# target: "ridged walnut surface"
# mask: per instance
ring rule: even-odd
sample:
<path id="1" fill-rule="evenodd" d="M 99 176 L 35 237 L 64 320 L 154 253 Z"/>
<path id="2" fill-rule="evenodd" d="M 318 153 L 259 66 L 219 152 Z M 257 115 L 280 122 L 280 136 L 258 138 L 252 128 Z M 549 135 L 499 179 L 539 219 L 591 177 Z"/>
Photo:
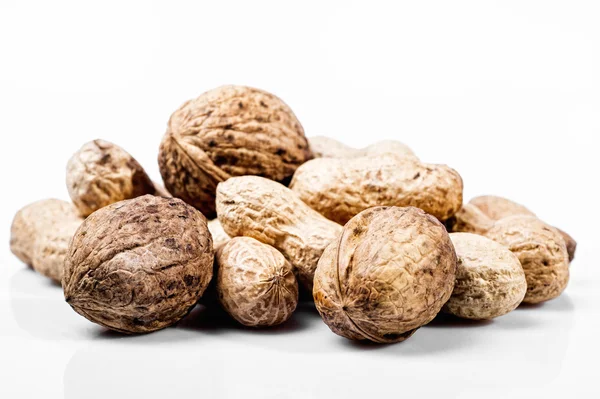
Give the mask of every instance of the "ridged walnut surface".
<path id="1" fill-rule="evenodd" d="M 498 220 L 508 216 L 521 215 L 526 215 L 535 216 L 535 214 L 522 205 L 508 199 L 502 197 L 487 195 L 489 196 L 481 196 L 473 198 L 469 203 L 477 207 L 485 214 L 493 220 Z M 577 243 L 570 235 L 562 230 L 557 228 L 557 229 L 564 239 L 566 244 L 570 262 L 574 259 Z"/>
<path id="2" fill-rule="evenodd" d="M 153 183 L 139 163 L 128 153 L 119 146 L 104 140 L 94 140 L 85 144 L 72 156 L 67 165 L 66 176 L 67 189 L 72 200 L 82 216 L 86 217 L 95 211 L 103 207 L 122 200 L 134 198 L 146 194 L 154 194 L 156 190 Z"/>
<path id="3" fill-rule="evenodd" d="M 518 258 L 525 272 L 527 283 L 527 292 L 523 302 L 528 303 L 537 303 L 549 300 L 559 296 L 566 287 L 569 279 L 569 263 L 567 249 L 563 238 L 557 230 L 533 216 L 518 215 L 504 218 L 496 222 L 492 228 L 486 233 L 487 237 L 509 248 Z"/>
<path id="4" fill-rule="evenodd" d="M 215 219 L 208 221 L 208 228 L 211 234 L 213 242 L 213 247 L 216 252 L 220 247 L 228 242 L 231 238 L 224 230 L 221 224 L 218 219 Z"/>
<path id="5" fill-rule="evenodd" d="M 302 202 L 295 193 L 281 184 L 256 176 L 244 176 L 231 178 L 217 187 L 217 213 L 225 232 L 231 236 L 249 236 L 274 247 L 281 252 L 297 271 L 300 282 L 312 292 L 312 283 L 317 263 L 326 246 L 341 233 L 342 226 L 327 219 Z"/>
<path id="6" fill-rule="evenodd" d="M 302 126 L 290 108 L 279 98 L 262 90 L 241 86 L 223 86 L 207 92 L 181 106 L 170 118 L 167 131 L 161 143 L 158 161 L 167 190 L 200 210 L 209 218 L 215 217 L 215 193 L 217 184 L 232 176 L 257 175 L 278 181 L 284 181 L 292 176 L 297 167 L 312 157 Z"/>
<path id="7" fill-rule="evenodd" d="M 454 170 L 444 165 L 424 164 L 412 159 L 403 159 L 390 154 L 383 154 L 376 156 L 362 157 L 345 159 L 329 158 L 321 158 L 312 160 L 299 167 L 292 180 L 290 187 L 304 202 L 328 218 L 337 222 L 343 224 L 361 211 L 374 206 L 412 206 L 420 208 L 441 220 L 446 220 L 461 208 L 463 184 L 460 175 Z"/>
<path id="8" fill-rule="evenodd" d="M 348 146 L 332 138 L 324 136 L 315 136 L 309 138 L 309 143 L 313 153 L 316 158 L 350 158 L 388 153 L 395 154 L 402 157 L 417 159 L 413 151 L 406 145 L 398 141 L 392 140 L 383 140 L 361 149 L 356 149 Z"/>
<path id="9" fill-rule="evenodd" d="M 452 295 L 444 307 L 444 311 L 463 318 L 472 319 L 491 319 L 505 314 L 515 309 L 524 298 L 527 288 L 526 278 L 518 258 L 506 247 L 494 241 L 479 235 L 468 233 L 452 233 L 450 236 L 458 258 L 458 264 L 455 283 Z"/>
<path id="10" fill-rule="evenodd" d="M 206 220 L 202 214 L 179 199 L 169 199 L 148 195 L 116 203 L 103 208 L 88 217 L 73 237 L 65 263 L 65 273 L 63 284 L 65 298 L 75 311 L 92 321 L 108 328 L 125 333 L 142 333 L 157 330 L 173 324 L 187 314 L 201 296 L 212 277 L 213 253 L 212 240 L 207 228 Z"/>
<path id="11" fill-rule="evenodd" d="M 374 207 L 360 213 L 345 225 L 342 235 L 328 246 L 320 260 L 315 275 L 313 295 L 317 308 L 323 319 L 333 332 L 349 339 L 388 343 L 401 341 L 411 336 L 415 330 L 433 319 L 451 295 L 455 279 L 457 260 L 453 245 L 443 225 L 433 217 L 416 208 Z"/>
<path id="12" fill-rule="evenodd" d="M 26 206 L 17 212 L 12 222 L 10 244 L 11 251 L 22 261 L 41 274 L 52 279 L 60 284 L 63 274 L 63 265 L 69 241 L 83 220 L 79 215 L 76 208 L 69 202 L 56 199 L 47 199 L 35 202 Z"/>
<path id="13" fill-rule="evenodd" d="M 217 288 L 219 300 L 224 309 L 235 319 L 242 324 L 248 326 L 264 327 L 278 325 L 288 320 L 296 308 L 298 301 L 298 285 L 291 265 L 279 251 L 250 237 L 235 237 L 217 251 L 216 261 L 218 265 Z"/>

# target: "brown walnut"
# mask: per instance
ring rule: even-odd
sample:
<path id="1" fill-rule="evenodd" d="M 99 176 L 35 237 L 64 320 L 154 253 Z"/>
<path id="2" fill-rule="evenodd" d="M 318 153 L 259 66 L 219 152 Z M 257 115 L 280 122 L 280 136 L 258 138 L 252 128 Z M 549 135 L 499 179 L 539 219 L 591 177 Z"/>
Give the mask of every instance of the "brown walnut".
<path id="1" fill-rule="evenodd" d="M 66 301 L 79 313 L 93 322 L 114 330 L 126 333 L 140 333 L 153 331 L 172 325 L 186 315 L 202 295 L 212 277 L 213 253 L 212 241 L 204 216 L 199 212 L 179 199 L 147 195 L 113 204 L 96 211 L 85 220 L 72 239 L 66 260 L 63 287 Z"/>
<path id="2" fill-rule="evenodd" d="M 444 227 L 437 219 L 419 209 L 411 207 L 373 207 L 358 214 L 345 225 L 341 236 L 327 247 L 320 260 L 315 274 L 313 294 L 316 306 L 323 319 L 334 333 L 350 339 L 387 343 L 402 341 L 409 337 L 420 327 L 433 319 L 451 295 L 455 280 L 457 258 L 449 236 Z"/>
<path id="3" fill-rule="evenodd" d="M 158 160 L 161 173 L 168 191 L 200 210 L 209 218 L 215 217 L 215 195 L 217 184 L 232 176 L 249 175 L 258 175 L 280 182 L 285 181 L 291 177 L 297 167 L 312 157 L 302 126 L 290 108 L 279 98 L 262 90 L 241 86 L 223 86 L 207 92 L 198 97 L 183 104 L 171 117 L 160 147 Z"/>

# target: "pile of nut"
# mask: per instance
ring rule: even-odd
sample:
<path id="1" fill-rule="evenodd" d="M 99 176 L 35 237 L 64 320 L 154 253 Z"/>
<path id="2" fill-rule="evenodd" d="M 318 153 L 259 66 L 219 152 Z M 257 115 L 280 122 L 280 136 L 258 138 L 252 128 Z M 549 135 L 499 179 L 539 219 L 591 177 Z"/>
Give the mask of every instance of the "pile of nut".
<path id="1" fill-rule="evenodd" d="M 325 323 L 335 333 L 350 339 L 387 343 L 403 341 L 442 311 L 466 319 L 490 319 L 506 314 L 522 303 L 538 303 L 558 297 L 566 287 L 577 242 L 564 232 L 543 222 L 525 207 L 499 196 L 480 196 L 464 204 L 462 177 L 449 166 L 424 163 L 405 145 L 391 140 L 361 149 L 350 148 L 328 137 L 305 138 L 302 126 L 290 108 L 276 96 L 261 90 L 240 86 L 222 86 L 185 103 L 172 114 L 159 149 L 158 161 L 165 188 L 151 180 L 138 162 L 122 148 L 99 139 L 83 145 L 66 164 L 66 182 L 72 202 L 48 198 L 23 207 L 15 216 L 11 230 L 11 251 L 38 272 L 62 284 L 66 301 L 75 311 L 95 323 L 123 333 L 145 333 L 167 327 L 183 319 L 200 300 L 208 306 L 218 306 L 244 326 L 267 327 L 286 322 L 296 309 L 300 291 L 308 293 Z"/>

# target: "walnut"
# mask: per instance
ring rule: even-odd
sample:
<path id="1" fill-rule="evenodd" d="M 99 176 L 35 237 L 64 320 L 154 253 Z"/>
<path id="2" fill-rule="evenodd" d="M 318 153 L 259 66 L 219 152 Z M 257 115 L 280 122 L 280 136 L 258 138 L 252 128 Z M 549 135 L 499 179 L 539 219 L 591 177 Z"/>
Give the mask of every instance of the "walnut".
<path id="1" fill-rule="evenodd" d="M 297 305 L 298 299 L 298 285 L 291 265 L 282 254 L 272 247 L 249 237 L 234 237 L 217 251 L 218 276 L 216 286 L 220 303 L 227 312 L 240 323 L 249 326 L 273 326 L 283 323 L 291 316 Z"/>
<path id="2" fill-rule="evenodd" d="M 449 236 L 444 227 L 437 219 L 419 209 L 411 207 L 372 207 L 358 214 L 345 225 L 341 236 L 327 247 L 320 260 L 315 274 L 313 295 L 317 308 L 323 319 L 333 332 L 350 339 L 389 343 L 401 341 L 409 337 L 420 327 L 433 319 L 451 295 L 454 284 L 457 264 L 457 258 Z"/>
<path id="3" fill-rule="evenodd" d="M 155 186 L 139 163 L 127 152 L 115 144 L 102 140 L 95 140 L 85 144 L 72 156 L 67 165 L 67 171 L 66 178 L 69 195 L 82 216 L 86 216 L 103 207 L 122 200 L 134 198 L 146 194 L 156 194 Z"/>
<path id="4" fill-rule="evenodd" d="M 217 184 L 232 176 L 257 175 L 281 182 L 290 178 L 298 166 L 312 157 L 303 129 L 292 110 L 276 96 L 261 90 L 240 86 L 223 86 L 204 93 L 199 97 L 183 104 L 170 118 L 167 131 L 160 146 L 158 162 L 167 190 L 203 212 L 209 218 L 215 218 L 215 194 Z"/>
<path id="5" fill-rule="evenodd" d="M 65 263 L 65 273 L 63 283 L 65 298 L 75 311 L 92 321 L 108 328 L 125 333 L 138 333 L 154 331 L 171 325 L 186 315 L 202 295 L 212 277 L 213 253 L 212 240 L 203 215 L 179 199 L 147 195 L 113 204 L 96 211 L 85 220 L 72 239 Z"/>
<path id="6" fill-rule="evenodd" d="M 524 297 L 527 289 L 525 274 L 517 257 L 506 247 L 496 242 L 482 236 L 470 233 L 451 233 L 450 236 L 458 258 L 458 265 L 454 289 L 450 298 L 444 306 L 445 311 L 459 317 L 471 319 L 491 319 L 505 314 L 513 310 L 520 304 Z"/>

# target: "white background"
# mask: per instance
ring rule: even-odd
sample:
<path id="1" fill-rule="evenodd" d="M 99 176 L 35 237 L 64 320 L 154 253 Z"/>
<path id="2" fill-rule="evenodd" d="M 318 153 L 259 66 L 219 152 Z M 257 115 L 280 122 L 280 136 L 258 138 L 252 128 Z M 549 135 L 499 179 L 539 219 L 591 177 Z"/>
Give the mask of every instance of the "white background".
<path id="1" fill-rule="evenodd" d="M 0 217 L 0 341 L 0 398 L 233 397 L 443 397 L 477 398 L 510 397 L 600 397 L 597 375 L 600 281 L 598 258 L 598 191 L 600 114 L 600 3 L 596 1 L 246 2 L 74 2 L 1 0 L 0 5 L 0 167 L 4 192 Z M 26 268 L 8 251 L 9 227 L 14 212 L 25 204 L 46 197 L 67 198 L 64 171 L 67 158 L 87 140 L 102 138 L 118 143 L 136 157 L 154 178 L 158 178 L 157 149 L 169 116 L 182 102 L 214 87 L 229 83 L 251 85 L 276 93 L 292 107 L 309 135 L 325 134 L 359 147 L 381 139 L 397 139 L 409 144 L 423 160 L 449 164 L 463 174 L 466 200 L 478 194 L 499 194 L 524 203 L 545 220 L 571 233 L 580 242 L 569 285 L 563 296 L 542 306 L 521 308 L 490 323 L 432 323 L 405 342 L 390 346 L 355 345 L 331 333 L 313 310 L 303 307 L 284 328 L 258 332 L 212 320 L 198 311 L 179 326 L 144 336 L 124 337 L 107 332 L 75 314 L 63 300 L 61 289 Z"/>

